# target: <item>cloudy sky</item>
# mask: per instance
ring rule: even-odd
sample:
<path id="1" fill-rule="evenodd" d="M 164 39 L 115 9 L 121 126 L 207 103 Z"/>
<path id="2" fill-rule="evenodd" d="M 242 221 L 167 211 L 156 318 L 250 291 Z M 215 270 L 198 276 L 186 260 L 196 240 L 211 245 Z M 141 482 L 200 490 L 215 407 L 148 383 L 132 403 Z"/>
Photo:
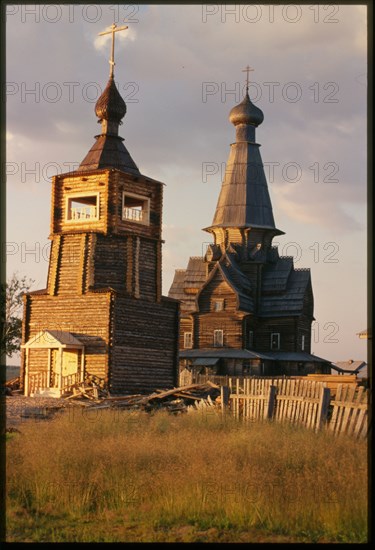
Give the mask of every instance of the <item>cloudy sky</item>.
<path id="1" fill-rule="evenodd" d="M 189 257 L 201 255 L 211 237 L 200 229 L 211 225 L 230 146 L 236 132 L 228 120 L 229 110 L 243 99 L 245 75 L 242 71 L 248 64 L 253 68 L 249 93 L 255 104 L 263 110 L 265 119 L 256 132 L 268 180 L 276 226 L 286 233 L 275 241 L 281 255 L 293 255 L 296 268 L 311 268 L 315 304 L 312 352 L 329 360 L 366 359 L 366 343 L 355 334 L 367 327 L 367 144 L 366 140 L 367 48 L 367 6 L 353 5 L 268 6 L 264 5 L 97 5 L 46 5 L 8 6 L 6 29 L 7 63 L 7 271 L 34 278 L 34 289 L 45 288 L 48 268 L 51 175 L 75 169 L 90 149 L 99 130 L 93 107 L 108 79 L 110 41 L 97 35 L 115 21 L 117 25 L 127 24 L 129 28 L 116 36 L 115 81 L 129 109 L 120 130 L 127 148 L 143 174 L 165 182 L 163 221 L 163 292 L 167 295 L 176 268 L 185 268 Z"/>

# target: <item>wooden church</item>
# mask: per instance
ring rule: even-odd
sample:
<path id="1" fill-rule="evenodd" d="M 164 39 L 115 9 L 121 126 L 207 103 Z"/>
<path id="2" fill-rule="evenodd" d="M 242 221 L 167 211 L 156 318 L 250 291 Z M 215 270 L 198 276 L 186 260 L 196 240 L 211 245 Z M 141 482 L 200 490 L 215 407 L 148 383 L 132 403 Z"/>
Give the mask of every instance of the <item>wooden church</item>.
<path id="1" fill-rule="evenodd" d="M 204 257 L 191 257 L 186 269 L 176 270 L 168 296 L 181 300 L 181 312 L 179 346 L 180 350 L 180 366 L 199 373 L 239 375 L 304 375 L 310 373 L 330 373 L 330 362 L 311 354 L 311 326 L 313 319 L 313 295 L 310 269 L 295 269 L 292 257 L 281 257 L 272 242 L 273 237 L 284 234 L 275 225 L 272 207 L 258 143 L 255 138 L 255 130 L 263 121 L 263 112 L 250 101 L 247 81 L 246 93 L 242 102 L 231 110 L 229 120 L 236 128 L 236 141 L 231 146 L 225 174 L 212 224 L 203 230 L 213 235 L 213 244 L 209 245 Z"/>
<path id="2" fill-rule="evenodd" d="M 110 78 L 95 107 L 95 112 L 101 124 L 101 133 L 95 137 L 94 144 L 76 171 L 53 177 L 50 234 L 52 242 L 46 289 L 28 293 L 24 298 L 21 370 L 21 382 L 26 395 L 40 393 L 59 396 L 71 385 L 91 375 L 96 377 L 113 393 L 151 392 L 158 387 L 172 387 L 176 385 L 178 373 L 178 350 L 179 302 L 161 294 L 162 244 L 162 215 L 163 183 L 141 174 L 118 133 L 119 127 L 126 113 L 126 105 L 115 86 L 113 53 L 115 32 L 124 29 L 112 24 L 112 52 Z"/>

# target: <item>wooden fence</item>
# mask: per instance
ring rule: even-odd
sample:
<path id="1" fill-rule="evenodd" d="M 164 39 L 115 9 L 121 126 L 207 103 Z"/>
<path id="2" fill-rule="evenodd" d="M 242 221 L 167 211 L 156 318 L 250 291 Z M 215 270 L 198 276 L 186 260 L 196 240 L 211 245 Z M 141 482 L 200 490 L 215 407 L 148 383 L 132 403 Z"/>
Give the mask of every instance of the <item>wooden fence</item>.
<path id="1" fill-rule="evenodd" d="M 358 437 L 366 437 L 368 432 L 368 391 L 361 387 L 354 387 L 350 385 L 338 385 L 334 400 L 329 389 L 324 382 L 305 379 L 266 378 L 230 378 L 227 386 L 221 386 L 221 401 L 223 413 L 229 412 L 237 418 L 246 421 L 259 421 L 267 419 L 301 425 L 314 430 L 327 429 L 335 435 L 346 434 Z"/>
<path id="2" fill-rule="evenodd" d="M 356 375 L 332 375 L 310 374 L 306 376 L 289 376 L 285 375 L 262 377 L 262 379 L 281 380 L 310 380 L 322 382 L 325 382 L 325 386 L 331 390 L 331 396 L 335 394 L 337 389 L 338 385 L 342 385 L 356 387 L 358 386 L 359 381 Z M 186 370 L 180 373 L 180 385 L 184 385 L 194 383 L 203 383 L 208 380 L 219 385 L 225 385 L 231 387 L 238 378 L 241 380 L 258 378 L 252 375 L 245 375 L 240 377 L 235 377 L 228 375 L 209 375 L 197 374 Z"/>
<path id="3" fill-rule="evenodd" d="M 363 387 L 358 387 L 357 390 L 349 387 L 339 386 L 337 390 L 335 398 L 331 401 L 332 413 L 328 423 L 328 429 L 335 434 L 344 433 L 357 437 L 366 437 L 368 433 L 368 406 L 369 392 Z"/>

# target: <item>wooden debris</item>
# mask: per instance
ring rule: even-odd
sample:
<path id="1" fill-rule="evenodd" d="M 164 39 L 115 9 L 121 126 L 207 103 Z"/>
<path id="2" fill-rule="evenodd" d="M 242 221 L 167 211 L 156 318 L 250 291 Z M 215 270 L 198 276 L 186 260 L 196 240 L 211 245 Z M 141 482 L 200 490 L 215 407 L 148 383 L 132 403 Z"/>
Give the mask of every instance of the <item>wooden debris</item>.
<path id="1" fill-rule="evenodd" d="M 193 406 L 199 404 L 200 411 L 208 407 L 217 407 L 215 401 L 220 394 L 220 387 L 210 382 L 206 382 L 202 384 L 191 384 L 166 390 L 158 389 L 154 392 L 148 395 L 138 394 L 119 396 L 114 396 L 104 395 L 105 391 L 95 386 L 91 386 L 86 383 L 72 387 L 72 394 L 65 397 L 68 401 L 73 399 L 78 402 L 84 400 L 91 400 L 89 408 L 118 408 L 130 410 L 143 410 L 149 412 L 162 409 L 174 414 L 186 412 Z"/>
<path id="2" fill-rule="evenodd" d="M 7 395 L 13 395 L 13 393 L 19 393 L 20 389 L 20 377 L 18 376 L 7 381 L 2 385 L 4 394 Z"/>

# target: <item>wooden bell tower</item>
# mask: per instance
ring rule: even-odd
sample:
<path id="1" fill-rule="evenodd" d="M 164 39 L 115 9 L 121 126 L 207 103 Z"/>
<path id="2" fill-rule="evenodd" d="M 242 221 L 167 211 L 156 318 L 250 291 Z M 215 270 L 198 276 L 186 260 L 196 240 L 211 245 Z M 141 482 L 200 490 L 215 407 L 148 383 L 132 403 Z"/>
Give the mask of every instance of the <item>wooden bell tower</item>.
<path id="1" fill-rule="evenodd" d="M 95 137 L 96 141 L 76 171 L 53 177 L 50 232 L 52 244 L 46 289 L 29 293 L 25 298 L 22 370 L 25 392 L 51 390 L 57 378 L 60 382 L 57 393 L 62 394 L 66 386 L 64 378 L 74 379 L 74 367 L 65 368 L 63 352 L 59 362 L 51 360 L 51 349 L 46 346 L 46 333 L 60 334 L 60 341 L 82 342 L 82 351 L 76 343 L 77 363 L 76 379 L 81 379 L 90 374 L 99 377 L 113 393 L 127 393 L 137 391 L 151 391 L 157 387 L 170 387 L 176 384 L 178 354 L 177 350 L 179 306 L 177 301 L 161 296 L 162 202 L 164 184 L 141 174 L 118 133 L 119 126 L 126 113 L 126 105 L 116 87 L 114 80 L 114 32 L 126 29 L 111 25 L 112 49 L 110 77 L 106 87 L 96 104 L 95 111 L 101 125 L 101 133 Z"/>

